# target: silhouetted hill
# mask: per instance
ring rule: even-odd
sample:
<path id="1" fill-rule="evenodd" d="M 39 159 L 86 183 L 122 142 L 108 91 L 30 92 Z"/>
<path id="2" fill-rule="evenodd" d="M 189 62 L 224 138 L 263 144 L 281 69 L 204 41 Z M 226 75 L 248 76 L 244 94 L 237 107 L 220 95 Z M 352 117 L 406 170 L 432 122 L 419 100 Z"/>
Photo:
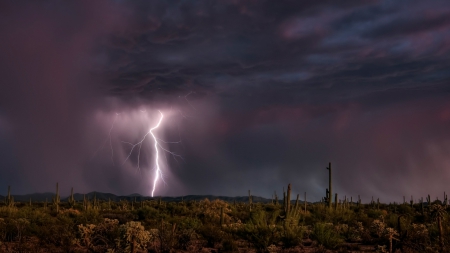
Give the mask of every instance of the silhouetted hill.
<path id="1" fill-rule="evenodd" d="M 211 201 L 217 199 L 229 202 L 243 202 L 248 203 L 248 196 L 243 196 L 231 197 L 225 196 L 203 195 L 190 195 L 174 197 L 157 196 L 155 197 L 143 196 L 136 193 L 124 196 L 120 196 L 110 193 L 94 192 L 90 192 L 85 194 L 74 193 L 74 197 L 76 201 L 81 201 L 85 198 L 92 200 L 94 197 L 99 200 L 110 200 L 116 202 L 122 200 L 126 200 L 130 201 L 136 199 L 136 201 L 157 199 L 161 199 L 162 201 L 171 202 L 190 201 L 194 200 L 197 201 L 207 199 Z M 15 201 L 20 202 L 27 202 L 31 199 L 32 202 L 45 202 L 46 200 L 50 202 L 55 195 L 56 194 L 47 192 L 45 193 L 37 193 L 21 195 L 12 195 Z M 253 196 L 253 203 L 269 203 L 273 200 L 262 197 Z M 66 202 L 69 196 L 61 197 L 61 201 Z M 5 197 L 0 195 L 0 201 L 4 201 Z M 279 199 L 280 204 L 283 202 Z"/>
<path id="2" fill-rule="evenodd" d="M 40 201 L 44 201 L 47 199 L 50 203 L 52 199 L 52 197 L 56 194 L 48 192 L 47 192 L 45 193 L 37 193 L 22 195 L 12 195 L 14 199 L 14 201 L 19 202 L 28 202 L 30 199 L 31 197 L 32 202 Z M 3 201 L 6 197 L 7 196 L 0 196 L 0 199 Z"/>

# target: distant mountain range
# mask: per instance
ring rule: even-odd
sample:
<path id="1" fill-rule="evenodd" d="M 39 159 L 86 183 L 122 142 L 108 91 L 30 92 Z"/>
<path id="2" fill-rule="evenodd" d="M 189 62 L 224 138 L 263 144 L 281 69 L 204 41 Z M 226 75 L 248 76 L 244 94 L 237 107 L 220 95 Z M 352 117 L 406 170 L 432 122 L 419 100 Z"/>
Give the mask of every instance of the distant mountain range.
<path id="1" fill-rule="evenodd" d="M 197 201 L 206 199 L 213 200 L 219 199 L 228 202 L 248 202 L 248 196 L 226 197 L 228 196 L 201 195 L 190 195 L 174 197 L 167 197 L 161 196 L 153 197 L 143 196 L 139 194 L 132 194 L 124 196 L 120 196 L 113 194 L 109 193 L 95 192 L 91 192 L 86 194 L 75 193 L 74 196 L 75 200 L 79 201 L 83 200 L 84 196 L 89 199 L 92 200 L 94 197 L 100 200 L 108 200 L 115 201 L 126 200 L 130 201 L 136 199 L 136 201 L 158 199 L 168 202 L 174 202 L 189 201 L 193 200 Z M 44 202 L 47 200 L 50 202 L 55 195 L 55 193 L 45 192 L 47 193 L 37 193 L 21 195 L 11 195 L 14 197 L 14 201 L 19 202 L 27 202 L 31 200 L 33 202 Z M 262 197 L 253 196 L 252 200 L 254 204 L 255 203 L 269 203 L 273 200 Z M 61 201 L 66 202 L 69 196 L 65 197 L 61 197 Z M 0 195 L 0 201 L 4 201 L 5 196 Z M 282 199 L 278 201 L 282 204 Z M 302 203 L 304 201 L 299 201 Z"/>

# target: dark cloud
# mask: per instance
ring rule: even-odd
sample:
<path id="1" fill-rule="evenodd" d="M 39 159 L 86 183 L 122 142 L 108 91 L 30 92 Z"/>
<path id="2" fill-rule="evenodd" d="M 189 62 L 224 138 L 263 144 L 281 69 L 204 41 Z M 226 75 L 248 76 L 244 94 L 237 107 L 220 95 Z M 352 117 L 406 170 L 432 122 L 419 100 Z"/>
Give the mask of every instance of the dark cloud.
<path id="1" fill-rule="evenodd" d="M 421 4 L 417 4 L 414 8 L 408 10 L 408 12 L 404 11 L 399 13 L 393 13 L 390 17 L 376 25 L 374 25 L 372 29 L 366 32 L 366 36 L 373 38 L 382 37 L 388 38 L 399 37 L 416 34 L 434 32 L 438 31 L 441 29 L 448 29 L 450 22 L 447 17 L 450 9 L 445 3 L 439 3 L 436 5 L 429 6 Z"/>
<path id="2" fill-rule="evenodd" d="M 0 120 L 9 130 L 0 126 L 1 149 L 5 155 L 0 159 L 1 173 L 10 175 L 0 183 L 6 185 L 8 180 L 23 192 L 49 190 L 56 180 L 81 190 L 101 190 L 122 193 L 140 192 L 148 195 L 152 173 L 152 156 L 147 152 L 142 153 L 144 170 L 136 174 L 137 153 L 124 163 L 131 146 L 120 141 L 137 142 L 157 118 L 157 110 L 162 110 L 168 117 L 161 134 L 166 139 L 181 143 L 165 144 L 167 148 L 183 155 L 184 162 L 166 153 L 166 184 L 159 193 L 168 195 L 202 194 L 243 195 L 249 188 L 257 195 L 269 196 L 290 181 L 296 192 L 308 191 L 314 199 L 322 198 L 326 184 L 326 166 L 331 160 L 336 172 L 336 188 L 340 195 L 360 195 L 367 199 L 374 195 L 389 201 L 408 195 L 440 194 L 444 190 L 449 162 L 445 155 L 449 150 L 449 84 L 450 29 L 448 5 L 440 1 L 247 1 L 133 1 L 64 3 L 49 1 L 41 2 L 1 3 L 0 30 L 4 38 L 0 43 L 0 73 L 3 79 L 0 106 Z M 115 121 L 111 141 L 106 137 Z M 110 141 L 115 156 L 111 158 Z"/>

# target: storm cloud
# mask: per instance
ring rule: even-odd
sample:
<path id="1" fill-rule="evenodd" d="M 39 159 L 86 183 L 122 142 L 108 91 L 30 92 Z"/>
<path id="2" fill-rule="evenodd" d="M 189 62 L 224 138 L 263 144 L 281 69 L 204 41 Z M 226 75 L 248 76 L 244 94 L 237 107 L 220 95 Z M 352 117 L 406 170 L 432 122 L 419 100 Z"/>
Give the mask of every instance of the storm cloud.
<path id="1" fill-rule="evenodd" d="M 318 200 L 325 194 L 328 161 L 333 164 L 335 189 L 341 196 L 361 196 L 367 202 L 373 195 L 383 201 L 400 201 L 405 196 L 442 195 L 449 179 L 450 119 L 450 5 L 441 1 L 234 1 L 82 1 L 74 3 L 52 1 L 34 2 L 7 2 L 0 5 L 0 73 L 2 77 L 0 99 L 0 188 L 10 185 L 19 193 L 50 191 L 58 180 L 67 193 L 72 185 L 79 193 L 96 190 L 121 194 L 138 193 L 149 195 L 153 172 L 150 142 L 143 147 L 143 164 L 138 171 L 136 152 L 126 161 L 131 145 L 123 142 L 137 143 L 157 118 L 159 109 L 168 116 L 158 133 L 166 142 L 165 147 L 183 158 L 164 152 L 165 183 L 160 183 L 158 195 L 212 194 L 233 196 L 244 195 L 250 189 L 256 195 L 268 197 L 290 182 L 295 193 L 308 192 L 311 199 Z"/>

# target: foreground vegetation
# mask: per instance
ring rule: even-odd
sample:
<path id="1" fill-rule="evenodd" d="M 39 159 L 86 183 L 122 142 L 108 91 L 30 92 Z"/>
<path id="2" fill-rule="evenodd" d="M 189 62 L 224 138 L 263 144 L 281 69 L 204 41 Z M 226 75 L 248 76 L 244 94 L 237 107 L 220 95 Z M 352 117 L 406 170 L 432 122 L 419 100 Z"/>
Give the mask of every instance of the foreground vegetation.
<path id="1" fill-rule="evenodd" d="M 275 200 L 270 203 L 252 203 L 252 196 L 247 203 L 229 203 L 219 200 L 164 202 L 158 199 L 141 201 L 100 201 L 95 199 L 76 202 L 72 197 L 62 203 L 57 192 L 51 203 L 15 203 L 9 194 L 0 209 L 0 252 L 328 252 L 446 252 L 450 242 L 447 204 L 437 200 L 431 203 L 429 198 L 425 203 L 382 204 L 374 201 L 370 204 L 353 203 L 346 199 L 336 202 L 330 207 L 327 202 L 308 204 L 290 200 L 290 185 L 282 201 Z"/>

